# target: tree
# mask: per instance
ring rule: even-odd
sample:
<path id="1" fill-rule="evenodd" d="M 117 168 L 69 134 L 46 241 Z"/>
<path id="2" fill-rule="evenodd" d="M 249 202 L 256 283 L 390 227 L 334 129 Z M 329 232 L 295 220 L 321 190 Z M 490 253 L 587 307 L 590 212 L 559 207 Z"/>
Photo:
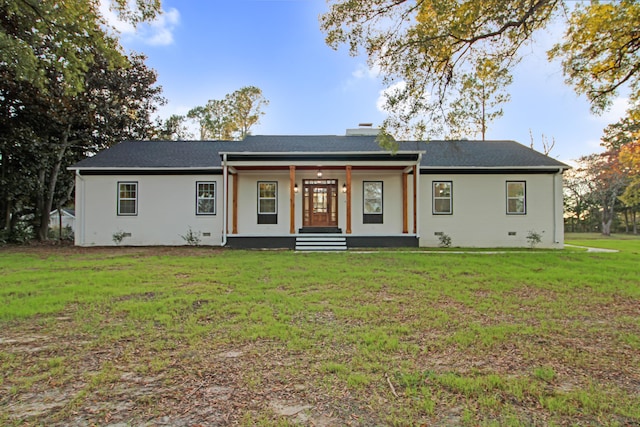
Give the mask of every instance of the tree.
<path id="1" fill-rule="evenodd" d="M 87 155 L 94 153 L 124 139 L 144 139 L 152 130 L 151 115 L 163 100 L 160 96 L 161 88 L 155 86 L 156 73 L 144 66 L 144 56 L 130 56 L 127 67 L 109 68 L 107 64 L 108 60 L 97 54 L 95 60 L 84 75 L 84 91 L 72 94 L 65 91 L 64 77 L 54 70 L 50 71 L 49 85 L 45 91 L 29 84 L 9 77 L 0 85 L 3 113 L 0 122 L 4 131 L 0 134 L 0 163 L 3 180 L 0 201 L 5 220 L 1 222 L 5 229 L 12 229 L 10 220 L 28 212 L 33 215 L 33 223 L 39 239 L 46 240 L 50 212 L 53 207 L 64 203 L 63 197 L 69 197 L 73 182 L 72 175 L 60 173 L 68 166 Z M 4 75 L 7 70 L 0 67 Z"/>
<path id="2" fill-rule="evenodd" d="M 601 233 L 607 236 L 611 234 L 611 228 L 615 213 L 615 209 L 618 198 L 628 182 L 628 176 L 621 170 L 618 158 L 618 153 L 609 151 L 601 154 L 593 154 L 581 157 L 578 162 L 581 166 L 578 170 L 585 174 L 586 179 L 590 181 L 590 199 L 600 208 L 600 213 Z"/>
<path id="3" fill-rule="evenodd" d="M 497 69 L 497 65 L 490 60 L 482 58 L 476 62 L 473 72 L 464 74 L 461 83 L 461 91 L 456 99 L 451 103 L 450 110 L 447 116 L 447 127 L 452 130 L 454 137 L 480 134 L 483 141 L 485 140 L 488 124 L 503 115 L 503 111 L 500 105 L 510 100 L 510 95 L 504 92 L 505 87 L 511 84 L 512 78 L 507 69 Z"/>
<path id="4" fill-rule="evenodd" d="M 624 172 L 628 175 L 630 182 L 620 197 L 620 199 L 631 212 L 632 216 L 633 231 L 634 235 L 638 233 L 637 226 L 637 213 L 640 208 L 640 134 L 636 132 L 635 140 L 624 145 L 620 148 L 619 161 Z"/>
<path id="5" fill-rule="evenodd" d="M 236 139 L 243 140 L 250 132 L 251 127 L 259 122 L 260 116 L 264 115 L 262 108 L 268 105 L 269 101 L 264 98 L 261 89 L 254 86 L 246 86 L 228 95 L 228 104 L 230 107 L 230 116 L 233 126 Z"/>
<path id="6" fill-rule="evenodd" d="M 585 94 L 590 102 L 593 111 L 597 113 L 603 112 L 611 103 L 619 88 L 625 84 L 629 84 L 632 100 L 640 100 L 640 30 L 640 4 L 635 0 L 622 0 L 615 2 L 599 2 L 595 1 L 585 4 L 578 3 L 570 16 L 567 29 L 563 41 L 555 46 L 549 53 L 550 59 L 561 58 L 564 72 L 568 83 L 572 85 L 578 94 Z"/>
<path id="7" fill-rule="evenodd" d="M 233 139 L 234 123 L 231 100 L 227 99 L 229 95 L 223 100 L 210 100 L 207 102 L 206 109 L 210 113 L 208 122 L 207 123 L 207 129 L 212 139 L 228 140 Z"/>
<path id="8" fill-rule="evenodd" d="M 187 118 L 191 119 L 196 121 L 199 127 L 200 137 L 201 140 L 213 139 L 214 140 L 229 140 L 234 139 L 232 135 L 234 127 L 232 122 L 231 107 L 227 97 L 223 100 L 209 100 L 205 106 L 198 106 L 191 109 L 187 114 Z"/>
<path id="9" fill-rule="evenodd" d="M 180 115 L 176 115 L 174 114 L 165 120 L 157 119 L 156 126 L 156 134 L 153 139 L 160 140 L 173 140 L 177 141 L 184 140 L 188 140 L 193 138 L 193 136 L 189 130 L 186 123 L 187 117 Z"/>
<path id="10" fill-rule="evenodd" d="M 99 13 L 100 0 L 64 0 L 53 2 L 30 0 L 0 0 L 0 179 L 2 183 L 0 190 L 0 228 L 10 231 L 22 214 L 31 214 L 39 239 L 46 240 L 50 209 L 70 196 L 74 177 L 60 173 L 73 162 L 125 138 L 137 139 L 146 136 L 152 129 L 150 115 L 162 100 L 159 87 L 155 87 L 156 74 L 144 65 L 144 57 L 135 55 L 128 57 L 123 54 L 115 36 Z M 108 3 L 124 19 L 133 24 L 152 18 L 160 9 L 159 0 L 112 0 Z"/>
<path id="11" fill-rule="evenodd" d="M 622 118 L 617 122 L 609 125 L 604 129 L 604 133 L 601 139 L 604 147 L 609 150 L 620 150 L 623 145 L 640 140 L 640 110 L 637 109 L 633 110 L 628 111 L 626 116 Z"/>
<path id="12" fill-rule="evenodd" d="M 563 175 L 564 207 L 565 213 L 571 215 L 566 218 L 572 232 L 581 231 L 590 231 L 600 222 L 599 218 L 594 220 L 592 213 L 599 211 L 599 207 L 593 199 L 595 187 L 595 182 L 591 179 L 594 177 L 587 175 L 587 170 L 583 167 L 568 169 Z"/>
<path id="13" fill-rule="evenodd" d="M 326 34 L 326 42 L 334 49 L 345 43 L 354 55 L 364 49 L 370 65 L 380 69 L 386 84 L 405 83 L 388 103 L 392 111 L 383 126 L 387 131 L 405 135 L 409 131 L 423 133 L 430 129 L 440 130 L 446 116 L 443 112 L 451 94 L 463 93 L 464 75 L 475 73 L 474 66 L 480 58 L 491 61 L 496 70 L 511 70 L 520 60 L 519 48 L 531 41 L 533 33 L 545 27 L 563 11 L 571 18 L 565 41 L 558 44 L 550 53 L 550 57 L 562 59 L 567 79 L 577 92 L 586 94 L 595 112 L 600 112 L 608 105 L 618 89 L 626 85 L 633 93 L 632 98 L 638 99 L 640 62 L 638 58 L 640 17 L 636 0 L 605 3 L 592 2 L 569 9 L 568 0 L 426 0 L 416 2 L 405 0 L 332 0 L 329 11 L 321 16 L 321 27 Z"/>
<path id="14" fill-rule="evenodd" d="M 198 106 L 193 108 L 187 113 L 187 117 L 197 122 L 200 130 L 200 139 L 235 140 L 242 140 L 250 133 L 251 127 L 258 123 L 260 116 L 264 115 L 262 108 L 268 104 L 268 100 L 264 98 L 260 89 L 253 86 L 247 86 L 228 94 L 221 100 L 210 99 L 205 106 Z"/>
<path id="15" fill-rule="evenodd" d="M 555 145 L 555 138 L 552 137 L 551 141 L 550 143 L 548 139 L 543 133 L 541 136 L 542 149 L 541 151 L 543 154 L 548 156 L 553 149 Z M 532 131 L 529 128 L 530 138 L 530 147 L 531 149 L 535 149 L 535 143 Z"/>
<path id="16" fill-rule="evenodd" d="M 18 80 L 29 82 L 41 90 L 47 90 L 49 73 L 53 70 L 61 75 L 66 86 L 64 92 L 77 93 L 84 88 L 84 75 L 90 65 L 94 63 L 98 51 L 111 66 L 124 66 L 126 62 L 123 57 L 116 39 L 110 35 L 105 34 L 106 23 L 99 13 L 100 0 L 64 0 L 58 1 L 20 0 L 0 0 L 0 63 Z M 152 19 L 160 12 L 160 0 L 109 0 L 109 6 L 125 21 L 135 24 Z"/>
<path id="17" fill-rule="evenodd" d="M 199 128 L 200 140 L 204 140 L 208 139 L 207 135 L 208 129 L 208 125 L 210 113 L 206 108 L 207 107 L 197 106 L 188 111 L 187 118 L 191 119 L 197 122 Z"/>

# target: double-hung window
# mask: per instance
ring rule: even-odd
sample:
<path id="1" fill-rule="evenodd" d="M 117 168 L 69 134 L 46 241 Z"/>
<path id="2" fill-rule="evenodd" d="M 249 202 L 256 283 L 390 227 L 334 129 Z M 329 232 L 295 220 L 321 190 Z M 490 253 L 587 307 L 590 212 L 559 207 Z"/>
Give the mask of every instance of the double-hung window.
<path id="1" fill-rule="evenodd" d="M 216 199 L 215 182 L 197 182 L 197 196 L 196 215 L 216 215 Z"/>
<path id="2" fill-rule="evenodd" d="M 118 198 L 117 215 L 122 216 L 135 216 L 138 212 L 137 208 L 138 196 L 138 182 L 118 182 Z"/>
<path id="3" fill-rule="evenodd" d="M 363 223 L 375 224 L 379 224 L 383 223 L 383 181 L 363 181 Z"/>
<path id="4" fill-rule="evenodd" d="M 433 197 L 432 210 L 433 214 L 442 215 L 452 214 L 452 181 L 433 181 Z"/>
<path id="5" fill-rule="evenodd" d="M 526 214 L 526 181 L 507 181 L 506 186 L 506 214 L 521 215 Z"/>
<path id="6" fill-rule="evenodd" d="M 273 181 L 260 181 L 258 184 L 258 224 L 277 224 L 277 182 Z"/>

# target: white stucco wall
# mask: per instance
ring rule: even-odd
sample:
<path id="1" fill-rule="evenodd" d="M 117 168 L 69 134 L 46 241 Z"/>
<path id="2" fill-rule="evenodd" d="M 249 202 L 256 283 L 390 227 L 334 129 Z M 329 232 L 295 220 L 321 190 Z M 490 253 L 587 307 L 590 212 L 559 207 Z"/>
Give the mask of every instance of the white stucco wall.
<path id="1" fill-rule="evenodd" d="M 421 213 L 419 221 L 420 246 L 439 246 L 439 236 L 433 233 L 441 232 L 451 237 L 452 246 L 469 247 L 528 247 L 527 235 L 531 231 L 541 234 L 542 242 L 536 247 L 545 248 L 563 248 L 563 238 L 561 174 L 498 174 L 494 175 L 482 174 L 468 175 L 421 175 L 420 182 L 421 199 L 419 204 Z M 452 181 L 453 213 L 449 215 L 437 215 L 432 213 L 433 181 Z M 521 215 L 506 214 L 506 181 L 526 181 L 526 214 Z"/>
<path id="2" fill-rule="evenodd" d="M 119 245 L 185 245 L 186 241 L 181 236 L 186 235 L 190 226 L 194 233 L 200 233 L 201 245 L 218 245 L 222 244 L 222 204 L 222 175 L 127 175 L 125 176 L 88 176 L 76 177 L 76 216 L 78 220 L 76 224 L 75 243 L 81 246 L 107 246 L 116 244 L 113 240 L 114 233 L 121 232 L 131 233 L 131 237 L 125 237 Z M 134 216 L 117 216 L 118 182 L 138 182 L 138 214 Z M 216 215 L 196 215 L 196 181 L 216 181 Z"/>
<path id="3" fill-rule="evenodd" d="M 352 174 L 352 235 L 401 235 L 403 222 L 402 217 L 403 213 L 402 204 L 402 172 L 398 171 L 354 171 Z M 363 212 L 364 206 L 363 197 L 363 181 L 383 181 L 383 224 L 365 224 L 363 221 Z M 346 211 L 346 197 L 345 199 L 343 211 Z"/>
<path id="4" fill-rule="evenodd" d="M 244 171 L 232 178 L 238 178 L 238 235 L 249 236 L 285 236 L 290 234 L 290 177 L 288 171 Z M 353 170 L 352 175 L 352 235 L 394 235 L 402 233 L 402 173 L 398 171 L 361 171 Z M 278 224 L 257 224 L 257 190 L 259 181 L 276 181 L 278 185 Z M 363 181 L 383 181 L 383 224 L 363 224 Z M 346 226 L 347 195 L 341 191 L 346 179 L 344 170 L 323 170 L 322 179 L 336 179 L 338 183 L 338 226 L 345 234 Z M 315 170 L 296 170 L 296 180 L 299 190 L 295 195 L 295 233 L 301 228 L 303 223 L 303 212 L 302 181 L 308 179 L 318 179 Z M 229 215 L 233 215 L 230 207 Z M 233 197 L 231 192 L 230 203 Z"/>
<path id="5" fill-rule="evenodd" d="M 418 234 L 421 246 L 439 246 L 439 237 L 433 233 L 442 232 L 451 237 L 453 247 L 527 247 L 527 232 L 534 231 L 542 235 L 542 242 L 538 247 L 561 248 L 564 239 L 562 213 L 562 178 L 560 174 L 448 174 L 444 175 L 420 175 L 418 186 Z M 113 234 L 119 232 L 131 233 L 120 245 L 185 245 L 184 235 L 191 229 L 200 235 L 202 245 L 221 245 L 223 236 L 223 175 L 128 175 L 124 176 L 82 176 L 76 178 L 76 244 L 83 246 L 115 245 Z M 289 171 L 240 171 L 229 183 L 229 231 L 232 236 L 232 180 L 238 178 L 238 236 L 290 236 L 289 195 Z M 383 236 L 402 235 L 402 171 L 352 170 L 352 236 Z M 257 181 L 276 181 L 278 185 L 278 224 L 257 224 Z M 384 220 L 382 224 L 363 224 L 363 181 L 383 181 L 383 210 Z M 117 216 L 118 182 L 138 182 L 138 214 L 134 216 Z M 506 210 L 506 181 L 526 181 L 526 215 L 507 215 Z M 198 181 L 216 181 L 216 215 L 196 215 L 196 185 Z M 433 181 L 452 181 L 453 215 L 432 214 Z M 341 191 L 346 179 L 345 169 L 326 169 L 322 178 L 338 180 L 338 227 L 346 233 L 346 194 Z M 295 233 L 302 227 L 302 180 L 316 178 L 316 170 L 296 170 L 296 181 L 300 190 L 295 196 Z M 413 235 L 413 175 L 408 175 L 408 234 Z"/>

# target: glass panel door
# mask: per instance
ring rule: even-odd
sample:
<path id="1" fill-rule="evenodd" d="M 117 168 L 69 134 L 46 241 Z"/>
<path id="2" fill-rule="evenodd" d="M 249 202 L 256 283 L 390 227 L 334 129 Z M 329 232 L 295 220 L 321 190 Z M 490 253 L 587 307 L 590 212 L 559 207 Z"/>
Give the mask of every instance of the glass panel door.
<path id="1" fill-rule="evenodd" d="M 332 227 L 337 226 L 337 180 L 303 180 L 303 227 Z"/>

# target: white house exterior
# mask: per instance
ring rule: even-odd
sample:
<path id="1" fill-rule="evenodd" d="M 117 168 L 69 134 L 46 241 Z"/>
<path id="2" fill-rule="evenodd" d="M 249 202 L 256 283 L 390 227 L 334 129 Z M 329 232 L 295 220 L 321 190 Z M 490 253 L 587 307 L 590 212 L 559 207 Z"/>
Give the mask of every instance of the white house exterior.
<path id="1" fill-rule="evenodd" d="M 562 173 L 568 166 L 513 141 L 418 141 L 400 142 L 396 153 L 380 149 L 375 135 L 349 135 L 345 136 L 249 136 L 243 141 L 126 141 L 70 167 L 76 174 L 76 246 L 133 245 L 185 245 L 190 234 L 199 237 L 199 244 L 240 248 L 295 248 L 422 247 L 439 246 L 441 234 L 450 237 L 452 246 L 473 247 L 522 247 L 528 245 L 527 236 L 532 231 L 543 236 L 538 247 L 563 248 Z"/>

